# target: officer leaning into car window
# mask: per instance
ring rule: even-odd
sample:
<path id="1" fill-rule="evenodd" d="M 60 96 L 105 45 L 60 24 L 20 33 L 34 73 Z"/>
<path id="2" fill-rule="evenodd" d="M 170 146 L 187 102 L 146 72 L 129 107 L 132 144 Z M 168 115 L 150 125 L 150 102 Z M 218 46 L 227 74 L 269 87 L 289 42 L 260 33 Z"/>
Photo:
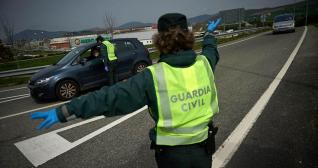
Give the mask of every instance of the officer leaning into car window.
<path id="1" fill-rule="evenodd" d="M 107 40 L 106 40 L 101 36 L 99 35 L 96 39 L 97 43 L 102 44 L 101 47 L 101 55 L 103 56 L 105 65 L 105 69 L 108 73 L 108 85 L 110 86 L 116 83 L 117 81 L 117 70 L 116 72 L 117 66 L 117 57 L 115 53 L 115 47 L 112 43 Z"/>
<path id="2" fill-rule="evenodd" d="M 156 123 L 154 128 L 150 132 L 150 136 L 152 143 L 151 148 L 155 150 L 155 158 L 159 168 L 177 167 L 182 168 L 192 167 L 205 168 L 211 167 L 212 161 L 212 155 L 211 150 L 212 146 L 208 146 L 212 141 L 209 126 L 213 117 L 218 111 L 218 101 L 213 72 L 218 61 L 219 57 L 217 49 L 216 40 L 212 34 L 220 22 L 220 18 L 215 22 L 209 22 L 208 27 L 208 31 L 204 38 L 202 53 L 198 56 L 193 49 L 194 39 L 193 33 L 188 30 L 187 21 L 186 16 L 176 13 L 169 13 L 160 17 L 158 21 L 158 33 L 154 37 L 154 44 L 160 52 L 160 59 L 158 63 L 147 68 L 124 82 L 120 82 L 112 86 L 106 86 L 97 91 L 82 96 L 74 99 L 70 102 L 57 108 L 44 112 L 36 112 L 31 115 L 31 119 L 44 119 L 38 128 L 49 128 L 55 123 L 68 121 L 74 116 L 86 119 L 95 116 L 101 115 L 110 116 L 127 114 L 136 110 L 148 104 L 150 114 Z"/>

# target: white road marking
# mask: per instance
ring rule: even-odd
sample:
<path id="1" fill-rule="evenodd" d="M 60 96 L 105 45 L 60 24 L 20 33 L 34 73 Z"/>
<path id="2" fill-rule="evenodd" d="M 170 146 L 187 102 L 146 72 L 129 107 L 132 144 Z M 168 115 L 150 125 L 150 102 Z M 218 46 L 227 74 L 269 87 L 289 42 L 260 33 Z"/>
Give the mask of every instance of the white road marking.
<path id="1" fill-rule="evenodd" d="M 17 100 L 30 97 L 30 96 L 28 93 L 27 95 L 18 97 L 18 98 L 11 99 L 3 101 L 0 101 L 0 105 L 2 103 L 4 103 Z"/>
<path id="2" fill-rule="evenodd" d="M 218 48 L 220 48 L 235 44 L 251 39 L 252 39 L 256 37 L 260 36 L 268 32 L 266 32 L 259 34 L 242 40 L 241 40 L 231 43 L 219 46 Z M 29 112 L 36 111 L 38 110 L 36 109 L 32 110 L 30 110 L 26 112 L 17 113 L 12 115 L 1 117 L 0 116 L 0 120 L 2 119 L 18 116 Z M 48 106 L 41 108 L 42 109 L 51 107 L 55 107 L 53 106 Z M 60 104 L 55 105 L 58 106 L 56 105 L 61 105 L 64 103 L 60 103 Z M 199 51 L 195 51 L 197 52 L 201 52 L 201 50 Z"/>
<path id="3" fill-rule="evenodd" d="M 67 151 L 73 147 L 72 143 L 71 143 L 65 139 L 60 136 L 56 134 L 47 133 L 40 136 L 29 139 L 28 140 L 15 143 L 15 145 L 24 155 L 32 164 L 36 167 L 57 156 Z"/>
<path id="4" fill-rule="evenodd" d="M 0 98 L 0 100 L 9 99 L 19 97 L 26 96 L 30 96 L 30 94 L 21 94 L 23 95 L 19 95 L 7 97 Z"/>
<path id="5" fill-rule="evenodd" d="M 295 57 L 306 35 L 307 31 L 307 26 L 305 29 L 298 43 L 288 59 L 280 71 L 264 93 L 242 120 L 239 124 L 226 140 L 223 143 L 218 149 L 213 156 L 213 160 L 212 165 L 213 168 L 223 168 L 228 162 L 232 157 L 246 136 L 262 112 L 284 76 Z"/>
<path id="6" fill-rule="evenodd" d="M 128 119 L 147 109 L 147 106 L 145 106 L 140 109 L 132 113 L 126 115 L 95 131 L 87 135 L 72 143 L 60 136 L 56 133 L 69 129 L 73 128 L 77 126 L 85 124 L 89 122 L 95 121 L 98 119 L 104 118 L 104 116 L 97 117 L 60 129 L 35 137 L 22 141 L 15 143 L 15 145 L 32 164 L 36 167 L 58 156 L 79 145 L 89 140 L 102 133 Z"/>
<path id="7" fill-rule="evenodd" d="M 22 112 L 9 115 L 1 117 L 0 116 L 0 120 L 8 118 L 13 117 L 24 114 L 29 113 L 35 111 L 39 111 L 44 109 L 53 107 L 64 104 L 70 102 L 68 101 L 64 102 L 62 102 L 54 104 L 51 105 L 38 108 L 29 110 Z"/>
<path id="8" fill-rule="evenodd" d="M 255 38 L 265 34 L 269 32 L 263 32 L 265 33 L 261 33 L 257 35 L 251 37 L 245 38 L 241 40 L 237 41 L 227 44 L 222 45 L 217 48 L 222 48 L 228 46 L 242 42 Z"/>
<path id="9" fill-rule="evenodd" d="M 4 90 L 0 90 L 0 94 L 2 92 L 5 92 L 15 90 L 24 89 L 28 87 L 19 87 L 21 88 L 16 88 Z"/>

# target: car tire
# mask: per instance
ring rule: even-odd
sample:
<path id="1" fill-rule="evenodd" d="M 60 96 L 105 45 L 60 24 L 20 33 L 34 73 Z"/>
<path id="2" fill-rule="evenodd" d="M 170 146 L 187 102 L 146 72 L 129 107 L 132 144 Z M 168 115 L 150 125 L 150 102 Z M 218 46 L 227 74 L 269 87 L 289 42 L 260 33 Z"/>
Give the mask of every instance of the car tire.
<path id="1" fill-rule="evenodd" d="M 56 94 L 58 99 L 65 101 L 65 100 L 69 100 L 79 95 L 79 90 L 80 92 L 79 86 L 76 81 L 70 80 L 64 80 L 60 82 L 59 82 L 56 88 Z"/>
<path id="2" fill-rule="evenodd" d="M 139 62 L 135 64 L 134 68 L 133 73 L 136 74 L 144 70 L 148 65 L 146 62 Z"/>

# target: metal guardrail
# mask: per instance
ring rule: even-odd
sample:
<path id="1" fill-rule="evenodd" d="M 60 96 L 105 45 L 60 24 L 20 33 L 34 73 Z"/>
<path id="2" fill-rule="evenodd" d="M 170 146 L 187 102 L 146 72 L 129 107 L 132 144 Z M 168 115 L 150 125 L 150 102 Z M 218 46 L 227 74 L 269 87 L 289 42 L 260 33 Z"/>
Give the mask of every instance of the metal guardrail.
<path id="1" fill-rule="evenodd" d="M 26 68 L 13 70 L 5 71 L 0 71 L 0 77 L 8 77 L 24 75 L 30 75 L 35 73 L 39 71 L 44 68 L 48 67 L 50 65 L 45 65 L 47 66 L 42 66 Z M 217 39 L 225 36 L 233 36 L 248 32 L 255 32 L 259 30 L 265 29 L 265 27 L 261 27 L 259 28 L 253 28 L 241 30 L 234 31 L 229 33 L 219 34 L 215 35 Z M 152 53 L 158 51 L 154 48 L 148 48 L 149 53 Z M 198 42 L 203 41 L 203 37 L 199 37 L 201 38 L 196 38 L 196 42 Z"/>
<path id="2" fill-rule="evenodd" d="M 0 71 L 0 77 L 8 77 L 15 76 L 24 75 L 28 75 L 33 74 L 44 68 L 48 67 L 50 65 L 44 65 L 46 66 L 41 66 L 35 67 L 25 68 L 13 70 L 5 71 Z"/>

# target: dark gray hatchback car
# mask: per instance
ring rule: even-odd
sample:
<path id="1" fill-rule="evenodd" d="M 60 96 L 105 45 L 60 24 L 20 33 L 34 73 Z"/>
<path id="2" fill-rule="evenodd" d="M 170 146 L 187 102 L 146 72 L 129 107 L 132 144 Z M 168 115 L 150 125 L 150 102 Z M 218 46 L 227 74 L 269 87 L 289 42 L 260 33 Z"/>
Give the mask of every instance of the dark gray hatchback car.
<path id="1" fill-rule="evenodd" d="M 28 85 L 31 96 L 35 99 L 53 99 L 57 98 L 61 100 L 67 100 L 79 95 L 83 91 L 94 88 L 99 88 L 107 84 L 108 80 L 104 65 L 102 56 L 91 59 L 93 50 L 99 47 L 97 43 L 92 43 L 90 44 L 84 45 L 72 50 L 58 62 L 38 72 L 32 76 Z M 122 80 L 131 76 L 141 71 L 147 66 L 152 64 L 148 50 L 135 38 L 125 38 L 121 39 L 115 39 L 110 41 L 115 45 L 118 61 L 117 71 L 119 80 Z"/>

